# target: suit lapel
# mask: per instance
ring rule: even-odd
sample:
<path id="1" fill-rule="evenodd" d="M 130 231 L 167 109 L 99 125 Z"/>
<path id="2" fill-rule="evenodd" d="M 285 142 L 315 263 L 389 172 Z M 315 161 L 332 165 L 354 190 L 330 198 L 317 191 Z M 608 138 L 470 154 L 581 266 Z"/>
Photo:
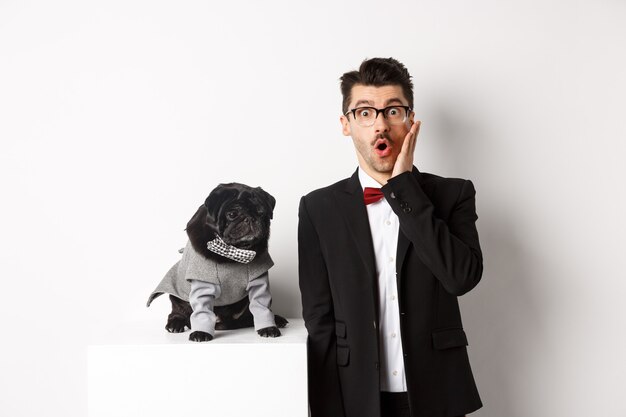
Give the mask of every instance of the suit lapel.
<path id="1" fill-rule="evenodd" d="M 398 292 L 402 291 L 401 290 L 401 282 L 403 277 L 402 270 L 406 257 L 408 250 L 411 245 L 410 241 L 403 233 L 400 228 L 398 235 L 398 239 L 396 261 L 397 283 Z M 416 178 L 417 182 L 425 193 L 430 194 L 430 188 L 421 175 L 418 169 L 414 166 L 412 171 L 412 175 Z"/>
<path id="2" fill-rule="evenodd" d="M 376 278 L 375 258 L 374 254 L 369 222 L 366 207 L 364 203 L 362 189 L 358 177 L 358 169 L 347 181 L 344 190 L 334 192 L 342 215 L 354 240 L 361 259 L 370 277 Z"/>
<path id="3" fill-rule="evenodd" d="M 402 276 L 401 272 L 410 243 L 409 239 L 403 234 L 402 230 L 399 230 L 398 237 L 397 249 L 396 262 L 396 270 L 398 278 L 398 289 L 400 289 L 400 281 Z"/>

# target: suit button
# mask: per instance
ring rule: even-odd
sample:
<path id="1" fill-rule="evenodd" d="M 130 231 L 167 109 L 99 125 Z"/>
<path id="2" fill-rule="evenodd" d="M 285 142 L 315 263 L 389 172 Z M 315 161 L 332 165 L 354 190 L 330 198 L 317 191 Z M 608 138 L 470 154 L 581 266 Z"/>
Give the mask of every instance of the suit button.
<path id="1" fill-rule="evenodd" d="M 380 364 L 379 366 L 379 362 L 376 362 L 375 365 L 377 370 L 379 370 Z"/>
<path id="2" fill-rule="evenodd" d="M 411 207 L 406 207 L 402 210 L 406 213 L 410 213 L 412 211 Z"/>
<path id="3" fill-rule="evenodd" d="M 401 202 L 400 205 L 401 208 L 405 208 L 408 207 L 408 203 L 406 202 Z"/>
<path id="4" fill-rule="evenodd" d="M 408 354 L 404 353 L 404 357 L 408 357 Z"/>

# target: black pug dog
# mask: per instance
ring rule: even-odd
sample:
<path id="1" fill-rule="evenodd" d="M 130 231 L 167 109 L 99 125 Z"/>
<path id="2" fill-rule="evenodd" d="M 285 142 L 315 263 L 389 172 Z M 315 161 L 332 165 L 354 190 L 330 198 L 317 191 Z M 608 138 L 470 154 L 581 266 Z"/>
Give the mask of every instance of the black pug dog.
<path id="1" fill-rule="evenodd" d="M 163 293 L 169 293 L 172 306 L 165 328 L 168 332 L 181 333 L 188 327 L 193 331 L 188 338 L 193 341 L 211 341 L 215 330 L 225 330 L 256 326 L 258 335 L 265 337 L 277 337 L 281 335 L 279 328 L 285 327 L 288 322 L 285 318 L 270 312 L 271 298 L 267 271 L 273 264 L 268 252 L 268 241 L 275 200 L 270 194 L 258 187 L 254 188 L 239 183 L 221 184 L 213 190 L 188 223 L 186 229 L 189 240 L 186 247 L 180 251 L 184 257 L 173 266 L 150 296 L 147 305 Z"/>

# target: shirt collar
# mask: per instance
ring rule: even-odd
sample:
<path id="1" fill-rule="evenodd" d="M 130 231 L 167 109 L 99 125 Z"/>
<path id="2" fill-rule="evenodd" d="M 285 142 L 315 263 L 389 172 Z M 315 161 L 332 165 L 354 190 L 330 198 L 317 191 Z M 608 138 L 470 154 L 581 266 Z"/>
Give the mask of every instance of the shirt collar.
<path id="1" fill-rule="evenodd" d="M 374 179 L 367 174 L 360 166 L 358 169 L 358 176 L 361 187 L 364 190 L 365 187 L 380 188 L 383 186 Z"/>

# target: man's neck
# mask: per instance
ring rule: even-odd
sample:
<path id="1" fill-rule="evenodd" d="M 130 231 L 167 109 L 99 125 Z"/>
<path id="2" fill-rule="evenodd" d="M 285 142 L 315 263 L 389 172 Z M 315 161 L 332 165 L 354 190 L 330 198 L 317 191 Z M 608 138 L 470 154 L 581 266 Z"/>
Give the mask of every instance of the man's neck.
<path id="1" fill-rule="evenodd" d="M 371 170 L 369 167 L 364 166 L 364 164 L 359 164 L 359 169 L 363 170 L 363 171 L 373 179 L 377 181 L 381 186 L 384 186 L 391 177 L 391 172 L 388 173 L 384 172 L 380 172 Z"/>

